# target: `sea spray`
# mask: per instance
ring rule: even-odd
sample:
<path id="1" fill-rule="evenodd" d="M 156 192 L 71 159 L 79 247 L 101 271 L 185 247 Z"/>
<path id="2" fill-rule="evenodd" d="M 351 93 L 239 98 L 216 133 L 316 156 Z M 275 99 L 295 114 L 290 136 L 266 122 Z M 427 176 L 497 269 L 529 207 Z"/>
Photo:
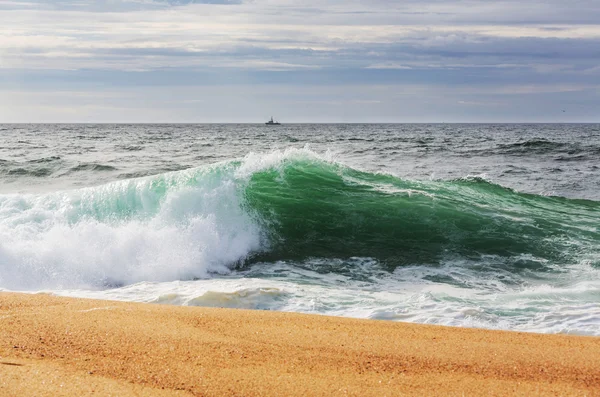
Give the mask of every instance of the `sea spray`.
<path id="1" fill-rule="evenodd" d="M 233 164 L 226 164 L 113 183 L 77 190 L 40 195 L 0 195 L 0 286 L 13 289 L 28 289 L 82 287 L 102 288 L 147 280 L 160 281 L 208 277 L 210 273 L 229 272 L 229 266 L 243 261 L 249 253 L 260 249 L 260 230 L 250 217 L 241 210 L 239 188 L 232 176 Z"/>

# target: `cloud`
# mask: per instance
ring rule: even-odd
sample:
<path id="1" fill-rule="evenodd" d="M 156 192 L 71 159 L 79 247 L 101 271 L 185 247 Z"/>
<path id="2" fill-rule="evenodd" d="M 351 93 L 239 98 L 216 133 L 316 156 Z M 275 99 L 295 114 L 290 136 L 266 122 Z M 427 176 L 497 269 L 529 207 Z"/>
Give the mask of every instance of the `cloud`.
<path id="1" fill-rule="evenodd" d="M 555 0 L 525 2 L 513 0 L 494 1 L 452 0 L 399 1 L 387 0 L 113 0 L 6 0 L 0 4 L 0 89 L 34 89 L 55 86 L 182 86 L 190 82 L 208 86 L 223 84 L 343 86 L 417 84 L 433 87 L 454 87 L 493 86 L 550 87 L 595 87 L 600 61 L 600 5 L 597 1 L 577 0 L 567 3 Z M 494 103 L 495 99 L 465 98 L 464 103 Z M 325 99 L 329 103 L 351 103 L 352 99 Z M 382 106 L 389 102 L 374 98 L 368 104 Z M 591 95 L 585 99 L 592 102 L 598 99 Z M 502 94 L 489 88 L 492 95 Z"/>

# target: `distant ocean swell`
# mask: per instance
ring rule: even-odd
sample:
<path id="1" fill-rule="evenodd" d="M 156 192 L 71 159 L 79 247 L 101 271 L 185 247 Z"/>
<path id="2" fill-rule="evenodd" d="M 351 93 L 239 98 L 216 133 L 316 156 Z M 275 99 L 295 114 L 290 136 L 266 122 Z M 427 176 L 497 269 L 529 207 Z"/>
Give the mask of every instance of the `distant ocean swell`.
<path id="1" fill-rule="evenodd" d="M 166 281 L 209 277 L 215 273 L 225 274 L 236 268 L 244 268 L 258 262 L 299 261 L 314 258 L 345 259 L 355 257 L 371 257 L 391 271 L 400 266 L 418 265 L 436 267 L 450 261 L 481 263 L 511 272 L 561 272 L 564 266 L 580 264 L 596 266 L 600 263 L 599 202 L 522 194 L 479 178 L 467 178 L 449 181 L 411 181 L 389 175 L 361 172 L 304 148 L 260 155 L 252 154 L 242 159 L 143 178 L 126 180 L 83 189 L 35 195 L 0 195 L 0 288 L 19 289 L 101 288 L 145 281 Z"/>

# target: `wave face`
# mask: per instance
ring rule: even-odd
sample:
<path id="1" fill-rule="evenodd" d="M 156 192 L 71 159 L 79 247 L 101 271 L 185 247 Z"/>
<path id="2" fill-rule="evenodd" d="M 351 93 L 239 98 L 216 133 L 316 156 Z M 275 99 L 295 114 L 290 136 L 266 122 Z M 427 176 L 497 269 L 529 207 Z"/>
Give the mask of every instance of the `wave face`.
<path id="1" fill-rule="evenodd" d="M 522 194 L 478 178 L 468 178 L 450 181 L 408 181 L 389 175 L 357 171 L 304 148 L 262 155 L 249 155 L 239 161 L 231 161 L 139 179 L 132 179 L 84 189 L 37 195 L 0 195 L 0 287 L 11 289 L 102 287 L 129 284 L 142 281 L 163 281 L 210 277 L 212 273 L 224 274 L 253 263 L 329 258 L 369 257 L 381 262 L 388 271 L 407 265 L 438 266 L 450 261 L 480 262 L 514 272 L 558 272 L 566 265 L 598 262 L 598 218 L 600 207 L 599 202 Z M 329 272 L 344 271 L 335 267 L 335 260 Z"/>
<path id="2" fill-rule="evenodd" d="M 302 259 L 310 257 L 343 258 L 356 256 L 377 258 L 393 268 L 400 265 L 425 264 L 436 265 L 447 259 L 479 260 L 484 256 L 496 256 L 508 266 L 547 269 L 558 263 L 577 262 L 592 251 L 600 240 L 598 225 L 600 203 L 519 193 L 479 178 L 467 178 L 451 181 L 408 181 L 389 175 L 361 172 L 339 164 L 310 158 L 289 158 L 277 167 L 253 174 L 246 192 L 247 205 L 258 212 L 270 239 L 271 249 L 262 255 L 263 260 Z"/>

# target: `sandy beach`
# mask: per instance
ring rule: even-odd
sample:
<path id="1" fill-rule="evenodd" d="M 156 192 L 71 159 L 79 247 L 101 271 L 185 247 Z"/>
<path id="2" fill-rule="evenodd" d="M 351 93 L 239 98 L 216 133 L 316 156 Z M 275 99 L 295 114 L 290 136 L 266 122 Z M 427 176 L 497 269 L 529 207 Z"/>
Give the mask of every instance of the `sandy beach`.
<path id="1" fill-rule="evenodd" d="M 307 395 L 588 395 L 600 395 L 600 338 L 559 335 L 547 335 L 432 326 L 275 312 L 184 307 L 64 298 L 40 294 L 0 293 L 0 396 L 110 395 L 114 396 Z"/>

